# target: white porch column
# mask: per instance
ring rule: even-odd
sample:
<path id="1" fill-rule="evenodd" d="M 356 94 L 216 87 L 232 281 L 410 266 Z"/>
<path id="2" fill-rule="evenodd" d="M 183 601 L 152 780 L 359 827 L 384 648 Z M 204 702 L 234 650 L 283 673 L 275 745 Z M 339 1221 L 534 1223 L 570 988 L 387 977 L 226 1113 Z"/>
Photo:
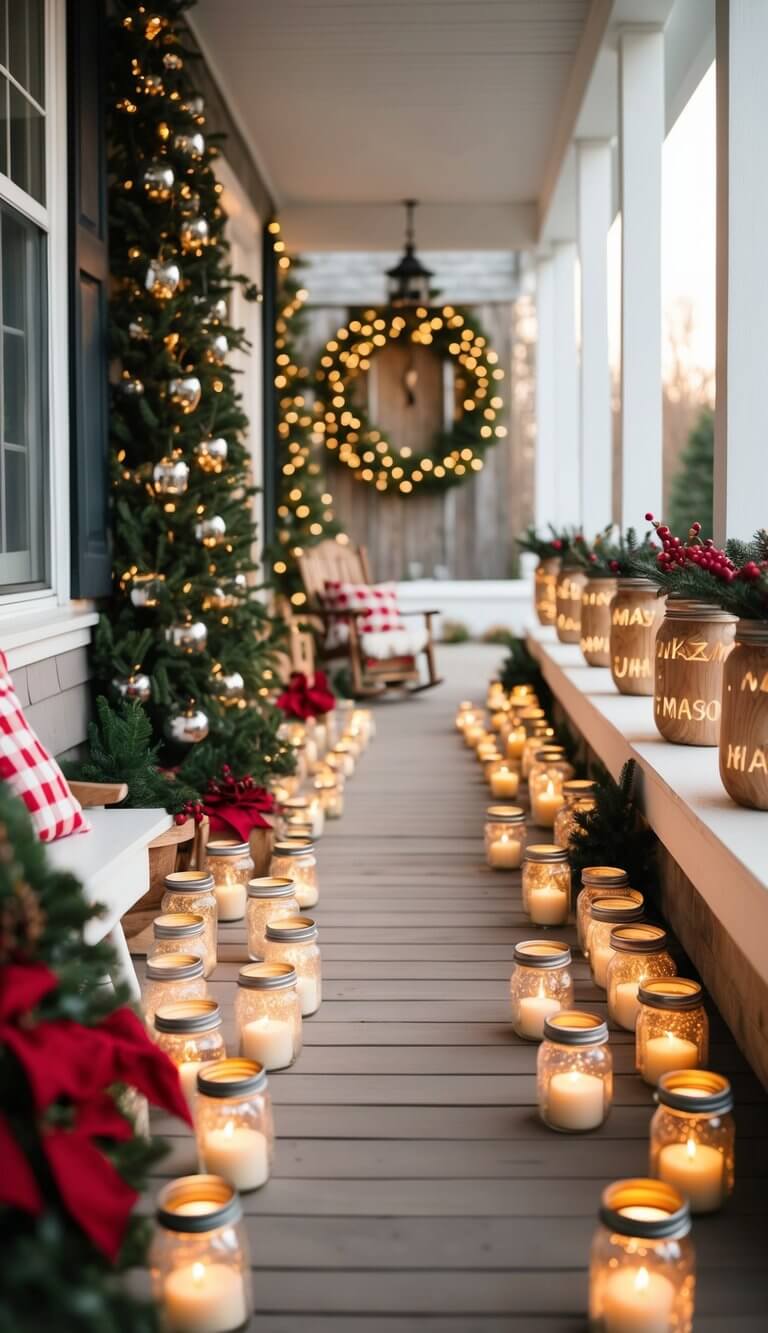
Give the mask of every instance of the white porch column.
<path id="1" fill-rule="evenodd" d="M 619 35 L 619 110 L 620 198 L 622 217 L 622 359 L 621 392 L 622 453 L 621 526 L 642 526 L 644 512 L 662 513 L 661 266 L 661 155 L 665 124 L 664 101 L 664 47 L 662 30 L 625 28 Z"/>
<path id="2" fill-rule="evenodd" d="M 557 242 L 553 249 L 554 327 L 554 380 L 555 486 L 555 511 L 557 523 L 568 525 L 581 525 L 581 500 L 579 438 L 579 378 L 576 339 L 575 285 L 577 249 L 574 242 Z"/>
<path id="3" fill-rule="evenodd" d="M 581 277 L 580 324 L 581 332 L 580 425 L 581 520 L 586 534 L 589 538 L 612 521 L 612 441 L 607 300 L 607 234 L 611 219 L 611 149 L 609 141 L 583 140 L 578 143 L 578 236 Z"/>
<path id="4" fill-rule="evenodd" d="M 540 258 L 536 265 L 536 301 L 537 323 L 536 366 L 536 441 L 534 459 L 534 520 L 536 528 L 540 530 L 556 520 L 555 507 L 555 425 L 554 414 L 555 392 L 554 365 L 554 266 L 551 258 Z"/>
<path id="5" fill-rule="evenodd" d="M 766 431 L 765 427 L 766 351 L 768 344 L 768 272 L 766 268 L 765 221 L 768 216 L 768 145 L 764 131 L 768 121 L 768 4 L 763 0 L 717 0 L 716 17 L 717 97 L 717 394 L 715 439 L 714 510 L 715 539 L 720 543 L 727 537 L 746 539 L 765 523 Z"/>

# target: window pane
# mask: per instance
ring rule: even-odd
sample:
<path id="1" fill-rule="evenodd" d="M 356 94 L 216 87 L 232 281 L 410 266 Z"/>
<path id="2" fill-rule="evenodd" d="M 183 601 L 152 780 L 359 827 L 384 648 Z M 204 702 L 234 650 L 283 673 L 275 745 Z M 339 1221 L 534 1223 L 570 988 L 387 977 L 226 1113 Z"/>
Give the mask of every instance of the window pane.
<path id="1" fill-rule="evenodd" d="M 13 0 L 8 7 L 8 25 L 9 47 L 8 56 L 10 72 L 23 88 L 42 105 L 43 95 L 43 0 Z"/>
<path id="2" fill-rule="evenodd" d="M 10 102 L 11 178 L 19 187 L 44 204 L 44 118 L 14 86 L 10 87 Z"/>
<path id="3" fill-rule="evenodd" d="M 8 167 L 8 97 L 9 87 L 8 80 L 4 75 L 0 75 L 0 170 L 6 175 L 10 174 Z"/>
<path id="4" fill-rule="evenodd" d="M 0 0 L 0 64 L 7 66 L 7 0 Z"/>
<path id="5" fill-rule="evenodd" d="M 6 544 L 9 553 L 24 553 L 30 546 L 29 530 L 28 473 L 26 453 L 5 448 L 4 452 L 5 464 L 5 510 L 7 535 Z"/>

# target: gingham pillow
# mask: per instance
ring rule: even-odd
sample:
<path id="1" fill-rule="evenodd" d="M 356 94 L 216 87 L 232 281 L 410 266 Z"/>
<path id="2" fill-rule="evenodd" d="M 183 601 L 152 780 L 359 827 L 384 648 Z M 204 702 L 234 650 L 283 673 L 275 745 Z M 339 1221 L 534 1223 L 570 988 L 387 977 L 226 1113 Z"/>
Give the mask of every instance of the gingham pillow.
<path id="1" fill-rule="evenodd" d="M 328 609 L 340 611 L 349 609 L 366 613 L 357 618 L 357 627 L 361 633 L 377 633 L 404 628 L 397 600 L 396 583 L 384 583 L 376 585 L 355 584 L 341 581 L 326 581 L 324 599 Z M 347 642 L 349 635 L 348 626 L 345 621 L 335 618 L 329 625 L 327 648 L 335 647 Z"/>
<path id="2" fill-rule="evenodd" d="M 7 781 L 14 793 L 24 801 L 39 839 L 45 842 L 89 829 L 80 804 L 73 795 L 56 760 L 50 756 L 26 720 L 19 699 L 14 690 L 5 655 L 0 652 L 0 779 Z"/>

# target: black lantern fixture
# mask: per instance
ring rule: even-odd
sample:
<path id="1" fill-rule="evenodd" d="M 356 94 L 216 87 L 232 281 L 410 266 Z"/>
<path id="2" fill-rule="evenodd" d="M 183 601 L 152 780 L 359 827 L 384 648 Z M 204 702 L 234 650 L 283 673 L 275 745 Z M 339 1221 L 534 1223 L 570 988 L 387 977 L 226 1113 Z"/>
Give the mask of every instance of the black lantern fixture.
<path id="1" fill-rule="evenodd" d="M 387 271 L 389 303 L 395 307 L 408 307 L 429 304 L 430 286 L 433 273 L 422 264 L 416 255 L 415 248 L 413 216 L 417 201 L 413 200 L 405 200 L 406 218 L 405 249 L 402 257 L 396 266 Z"/>

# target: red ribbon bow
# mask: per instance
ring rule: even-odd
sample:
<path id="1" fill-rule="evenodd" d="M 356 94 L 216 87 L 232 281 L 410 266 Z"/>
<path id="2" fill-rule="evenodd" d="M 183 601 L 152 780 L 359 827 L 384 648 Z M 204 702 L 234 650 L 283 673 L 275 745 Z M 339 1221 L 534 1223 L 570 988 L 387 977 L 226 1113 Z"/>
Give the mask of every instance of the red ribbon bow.
<path id="1" fill-rule="evenodd" d="M 323 715 L 335 708 L 335 698 L 328 684 L 327 676 L 319 669 L 315 674 L 311 685 L 305 673 L 297 672 L 291 674 L 288 688 L 277 698 L 277 705 L 288 715 L 302 720 Z"/>
<path id="2" fill-rule="evenodd" d="M 134 1129 L 120 1112 L 107 1089 L 123 1083 L 143 1093 L 150 1103 L 192 1123 L 175 1066 L 148 1036 L 140 1020 L 129 1008 L 118 1009 L 90 1028 L 69 1020 L 29 1022 L 29 1013 L 59 984 L 56 975 L 42 963 L 29 966 L 6 965 L 0 978 L 0 1041 L 13 1053 L 24 1071 L 39 1121 L 41 1144 L 65 1207 L 98 1249 L 112 1262 L 117 1258 L 137 1195 L 104 1154 L 100 1139 L 117 1143 L 132 1138 Z M 0 1113 L 0 1157 L 4 1163 L 0 1182 L 0 1201 L 39 1216 L 46 1204 L 30 1164 L 13 1135 L 10 1121 Z M 57 1123 L 44 1115 L 56 1102 L 72 1116 L 68 1124 Z"/>
<path id="3" fill-rule="evenodd" d="M 269 792 L 255 784 L 251 776 L 235 779 L 229 766 L 224 766 L 221 779 L 211 779 L 203 796 L 202 809 L 210 819 L 210 832 L 236 838 L 243 842 L 248 842 L 252 828 L 270 828 L 270 823 L 262 816 L 275 810 L 274 798 Z"/>

